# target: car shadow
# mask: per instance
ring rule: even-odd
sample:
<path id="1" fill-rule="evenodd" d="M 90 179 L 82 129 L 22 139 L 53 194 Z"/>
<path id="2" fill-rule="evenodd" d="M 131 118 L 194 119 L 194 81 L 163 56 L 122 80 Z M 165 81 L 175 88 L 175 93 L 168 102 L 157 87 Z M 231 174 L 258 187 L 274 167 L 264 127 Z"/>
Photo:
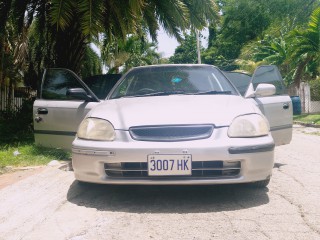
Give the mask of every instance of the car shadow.
<path id="1" fill-rule="evenodd" d="M 84 206 L 90 208 L 94 208 L 100 211 L 129 212 L 134 213 L 195 213 L 212 212 L 231 211 L 250 208 L 266 204 L 269 202 L 268 192 L 268 188 L 261 189 L 239 184 L 235 185 L 194 186 L 135 186 L 87 184 L 80 184 L 75 180 L 70 187 L 67 196 L 68 201 L 79 206 Z"/>
<path id="2" fill-rule="evenodd" d="M 273 168 L 278 168 L 279 169 L 284 166 L 288 165 L 286 164 L 284 164 L 275 162 Z"/>

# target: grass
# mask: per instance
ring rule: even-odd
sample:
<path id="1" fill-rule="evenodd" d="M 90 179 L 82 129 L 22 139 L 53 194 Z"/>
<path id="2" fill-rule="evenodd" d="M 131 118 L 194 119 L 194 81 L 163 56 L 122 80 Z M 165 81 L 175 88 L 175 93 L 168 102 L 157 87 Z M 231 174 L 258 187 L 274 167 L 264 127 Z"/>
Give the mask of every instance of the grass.
<path id="1" fill-rule="evenodd" d="M 15 132 L 10 124 L 4 123 L 2 120 L 0 123 L 0 173 L 4 172 L 4 168 L 8 166 L 17 167 L 22 167 L 44 165 L 48 163 L 53 160 L 66 160 L 70 159 L 71 155 L 70 153 L 60 149 L 47 148 L 35 145 L 32 130 L 26 130 Z"/>
<path id="2" fill-rule="evenodd" d="M 53 149 L 36 146 L 34 143 L 26 142 L 20 142 L 18 145 L 14 146 L 9 145 L 4 147 L 0 147 L 0 168 L 3 168 L 7 166 L 19 167 L 34 166 L 41 165 L 45 165 L 53 160 L 67 160 L 71 157 L 69 153 L 59 149 Z"/>
<path id="3" fill-rule="evenodd" d="M 313 124 L 320 125 L 320 114 L 304 114 L 302 115 L 295 115 L 293 118 L 294 121 L 296 121 L 308 124 Z"/>

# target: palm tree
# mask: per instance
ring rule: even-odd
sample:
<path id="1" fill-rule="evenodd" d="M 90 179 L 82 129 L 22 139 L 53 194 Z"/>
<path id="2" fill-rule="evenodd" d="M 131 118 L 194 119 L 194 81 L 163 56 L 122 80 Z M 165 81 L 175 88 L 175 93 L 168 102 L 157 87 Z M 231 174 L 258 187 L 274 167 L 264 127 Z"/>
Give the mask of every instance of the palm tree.
<path id="1" fill-rule="evenodd" d="M 306 30 L 295 30 L 290 34 L 290 38 L 292 42 L 291 50 L 291 54 L 292 62 L 297 64 L 297 67 L 295 69 L 294 78 L 293 80 L 296 88 L 299 88 L 301 79 L 306 70 L 306 66 L 311 63 L 316 63 L 319 67 L 320 61 L 320 7 L 314 10 L 311 16 Z"/>
<path id="2" fill-rule="evenodd" d="M 94 0 L 89 1 L 85 0 L 71 0 L 67 1 L 63 0 L 52 0 L 51 7 L 49 14 L 51 24 L 56 26 L 56 34 L 58 38 L 56 45 L 56 52 L 61 54 L 56 56 L 57 65 L 61 65 L 66 66 L 76 71 L 79 69 L 79 66 L 70 65 L 81 61 L 85 45 L 93 38 L 98 38 L 98 34 L 103 32 L 106 39 L 109 43 L 119 39 L 123 41 L 127 38 L 128 34 L 136 34 L 141 37 L 145 32 L 149 33 L 154 40 L 156 39 L 157 31 L 161 25 L 168 33 L 180 40 L 183 32 L 192 27 L 197 28 L 201 28 L 206 25 L 209 21 L 213 21 L 217 15 L 217 11 L 215 1 L 211 0 L 170 0 L 166 1 L 150 0 Z M 65 45 L 69 42 L 69 46 Z"/>
<path id="3" fill-rule="evenodd" d="M 133 35 L 128 37 L 125 41 L 120 41 L 114 42 L 100 46 L 103 60 L 109 70 L 107 71 L 110 73 L 120 73 L 120 67 L 122 67 L 122 72 L 127 72 L 130 68 L 138 66 L 149 65 L 158 63 L 160 59 L 160 55 L 156 51 L 156 44 L 147 40 L 146 36 L 142 37 L 137 35 Z"/>
<path id="4" fill-rule="evenodd" d="M 87 45 L 94 40 L 99 41 L 101 32 L 109 43 L 118 40 L 125 40 L 129 34 L 141 36 L 148 32 L 155 41 L 157 33 L 157 31 L 161 26 L 171 35 L 179 39 L 185 30 L 191 28 L 201 28 L 217 17 L 217 8 L 214 0 L 170 0 L 164 1 L 150 0 L 45 0 L 0 0 L 0 26 L 5 26 L 9 19 L 15 27 L 17 38 L 22 29 L 25 28 L 29 38 L 33 38 L 30 34 L 31 28 L 41 44 L 34 43 L 37 47 L 36 56 L 42 49 L 41 59 L 38 58 L 38 63 L 31 63 L 37 66 L 39 72 L 40 64 L 47 67 L 54 66 L 69 68 L 79 73 L 81 68 L 83 58 L 85 54 Z"/>
<path id="5" fill-rule="evenodd" d="M 288 84 L 291 84 L 292 78 L 292 68 L 289 63 L 289 49 L 290 45 L 288 39 L 286 39 L 285 34 L 280 34 L 280 36 L 276 36 L 266 35 L 264 36 L 263 40 L 255 41 L 250 43 L 243 48 L 239 59 L 235 60 L 237 64 L 242 67 L 248 67 L 253 70 L 259 65 L 270 64 L 279 66 L 280 70 Z M 247 60 L 250 59 L 250 61 Z"/>
<path id="6" fill-rule="evenodd" d="M 124 46 L 123 47 L 124 52 L 128 52 L 128 58 L 126 62 L 124 63 L 124 67 L 123 72 L 127 71 L 133 67 L 140 66 L 155 64 L 159 62 L 160 56 L 161 55 L 156 52 L 156 47 L 155 43 L 151 42 L 148 41 L 146 37 L 132 36 L 130 36 L 126 41 Z"/>

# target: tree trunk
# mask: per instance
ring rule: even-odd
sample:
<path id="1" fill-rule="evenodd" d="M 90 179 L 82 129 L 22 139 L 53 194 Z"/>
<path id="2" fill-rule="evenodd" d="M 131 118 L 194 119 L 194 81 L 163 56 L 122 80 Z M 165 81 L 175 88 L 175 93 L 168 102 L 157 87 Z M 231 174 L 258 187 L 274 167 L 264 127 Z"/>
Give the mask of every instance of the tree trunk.
<path id="1" fill-rule="evenodd" d="M 8 106 L 7 104 L 7 109 L 6 109 L 10 114 L 10 115 L 14 112 L 13 109 L 12 102 L 13 104 L 13 82 L 11 78 L 10 77 L 8 91 L 7 102 Z"/>
<path id="2" fill-rule="evenodd" d="M 307 57 L 305 60 L 299 63 L 295 74 L 294 77 L 294 84 L 297 89 L 301 88 L 300 87 L 301 79 L 303 75 L 305 66 L 307 65 L 310 60 L 310 57 Z"/>
<path id="3" fill-rule="evenodd" d="M 1 43 L 0 50 L 0 58 L 1 56 L 0 61 L 0 84 L 2 83 L 4 78 L 3 79 L 4 74 L 3 76 L 4 64 L 4 51 L 2 47 L 3 46 L 1 42 L 0 45 Z"/>

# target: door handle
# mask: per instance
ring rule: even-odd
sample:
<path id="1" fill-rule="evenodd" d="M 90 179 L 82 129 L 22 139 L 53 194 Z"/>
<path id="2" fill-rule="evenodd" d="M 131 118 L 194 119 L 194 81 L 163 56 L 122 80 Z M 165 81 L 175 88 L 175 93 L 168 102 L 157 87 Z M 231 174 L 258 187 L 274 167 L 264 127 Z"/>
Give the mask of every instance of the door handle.
<path id="1" fill-rule="evenodd" d="M 38 116 L 39 117 L 35 117 L 35 121 L 38 123 L 42 121 L 43 119 L 42 118 Z"/>
<path id="2" fill-rule="evenodd" d="M 48 114 L 48 109 L 44 108 L 38 108 L 37 111 L 38 114 L 45 114 L 43 115 Z"/>
<path id="3" fill-rule="evenodd" d="M 288 108 L 289 110 L 289 104 L 288 103 L 284 103 L 283 105 L 283 109 L 287 110 Z"/>

